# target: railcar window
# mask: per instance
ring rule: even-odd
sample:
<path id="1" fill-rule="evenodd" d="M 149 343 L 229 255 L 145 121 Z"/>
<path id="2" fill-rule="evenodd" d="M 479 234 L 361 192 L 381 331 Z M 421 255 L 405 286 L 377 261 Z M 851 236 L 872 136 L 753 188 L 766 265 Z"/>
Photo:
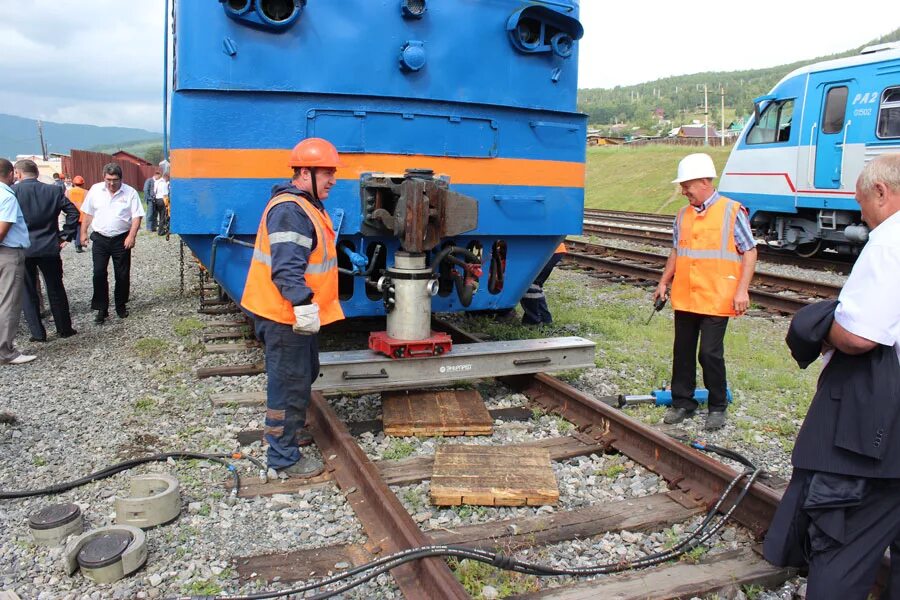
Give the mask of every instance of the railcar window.
<path id="1" fill-rule="evenodd" d="M 896 87 L 887 89 L 883 92 L 879 108 L 877 134 L 878 138 L 900 138 L 900 87 Z"/>
<path id="2" fill-rule="evenodd" d="M 746 144 L 761 144 L 787 142 L 790 138 L 794 102 L 793 98 L 787 100 L 773 101 L 765 108 L 760 116 L 759 122 L 755 123 L 748 133 L 746 140 Z"/>
<path id="3" fill-rule="evenodd" d="M 830 88 L 826 95 L 825 105 L 822 120 L 822 132 L 828 134 L 832 134 L 840 132 L 843 128 L 846 111 L 846 106 L 848 94 L 848 88 L 845 86 Z"/>

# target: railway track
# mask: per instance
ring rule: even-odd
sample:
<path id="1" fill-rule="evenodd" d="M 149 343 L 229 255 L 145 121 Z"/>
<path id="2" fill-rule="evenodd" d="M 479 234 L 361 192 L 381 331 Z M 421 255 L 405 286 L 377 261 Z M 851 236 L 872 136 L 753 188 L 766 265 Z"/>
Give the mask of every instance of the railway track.
<path id="1" fill-rule="evenodd" d="M 593 243 L 571 241 L 566 243 L 570 250 L 563 261 L 600 273 L 609 273 L 642 281 L 654 282 L 658 281 L 667 260 L 666 256 L 653 253 L 622 249 Z M 824 299 L 836 298 L 840 292 L 840 286 L 760 272 L 756 272 L 751 282 L 750 297 L 752 302 L 770 310 L 791 314 L 811 303 Z"/>
<path id="2" fill-rule="evenodd" d="M 672 224 L 673 216 L 591 209 L 586 209 L 583 227 L 584 234 L 624 240 L 656 246 L 670 247 L 672 243 Z M 790 253 L 769 248 L 763 245 L 758 245 L 759 259 L 764 262 L 795 266 L 803 268 L 829 271 L 848 275 L 853 263 L 842 257 L 829 258 L 819 257 L 804 258 Z"/>
<path id="3" fill-rule="evenodd" d="M 344 423 L 323 394 L 314 391 L 307 424 L 326 463 L 326 473 L 310 482 L 265 483 L 258 480 L 245 480 L 238 496 L 246 498 L 297 493 L 316 486 L 335 485 L 342 491 L 368 536 L 367 544 L 332 546 L 274 554 L 235 557 L 234 566 L 243 579 L 262 579 L 286 583 L 320 577 L 335 570 L 335 565 L 353 566 L 408 549 L 437 544 L 464 545 L 488 550 L 534 548 L 620 531 L 659 531 L 699 516 L 712 506 L 737 474 L 732 468 L 715 460 L 544 373 L 497 378 L 499 382 L 528 398 L 527 407 L 491 411 L 493 419 L 529 419 L 533 408 L 558 415 L 577 427 L 573 434 L 527 443 L 522 448 L 545 447 L 554 461 L 595 454 L 620 453 L 668 481 L 670 492 L 599 505 L 554 511 L 445 530 L 423 531 L 390 487 L 431 479 L 432 458 L 420 457 L 397 461 L 374 461 L 356 443 L 361 431 L 377 431 L 381 422 Z M 526 597 L 554 599 L 606 596 L 621 598 L 664 598 L 707 594 L 741 585 L 777 586 L 794 572 L 769 566 L 748 547 L 712 556 L 706 564 L 673 563 L 593 581 L 544 589 Z M 443 559 L 427 558 L 402 565 L 391 572 L 405 599 L 461 599 L 470 598 Z M 767 528 L 781 493 L 757 481 L 734 512 L 733 519 L 758 538 Z M 479 338 L 437 319 L 433 326 L 452 335 L 455 344 L 478 344 Z M 210 375 L 237 375 L 262 372 L 259 363 L 230 366 Z M 259 430 L 242 432 L 244 444 L 261 435 Z M 260 394 L 251 401 L 263 410 L 264 396 Z M 235 332 L 236 343 L 242 343 L 241 332 Z"/>

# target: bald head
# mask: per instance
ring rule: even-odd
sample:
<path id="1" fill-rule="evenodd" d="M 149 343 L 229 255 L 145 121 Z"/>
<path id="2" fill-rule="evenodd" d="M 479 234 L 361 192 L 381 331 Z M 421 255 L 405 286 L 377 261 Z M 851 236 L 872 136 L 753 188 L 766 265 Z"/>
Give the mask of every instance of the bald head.
<path id="1" fill-rule="evenodd" d="M 856 198 L 861 208 L 863 219 L 872 230 L 900 210 L 900 152 L 877 157 L 866 165 L 858 178 L 856 186 Z"/>

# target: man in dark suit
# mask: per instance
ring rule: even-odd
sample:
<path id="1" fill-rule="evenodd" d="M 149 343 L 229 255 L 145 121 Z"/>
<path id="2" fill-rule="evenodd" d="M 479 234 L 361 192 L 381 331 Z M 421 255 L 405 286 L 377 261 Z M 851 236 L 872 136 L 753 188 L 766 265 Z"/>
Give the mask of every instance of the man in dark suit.
<path id="1" fill-rule="evenodd" d="M 48 297 L 57 332 L 60 337 L 70 337 L 76 333 L 72 326 L 69 304 L 63 281 L 63 272 L 60 251 L 63 246 L 74 238 L 80 212 L 65 196 L 63 187 L 39 182 L 37 165 L 32 160 L 22 160 L 15 163 L 16 175 L 19 179 L 15 191 L 28 228 L 31 245 L 26 251 L 25 270 L 24 312 L 33 341 L 46 341 L 46 330 L 41 320 L 37 287 L 38 269 L 42 274 L 46 285 Z M 66 215 L 63 231 L 59 231 L 59 217 L 62 212 Z"/>
<path id="2" fill-rule="evenodd" d="M 857 181 L 856 196 L 864 220 L 871 229 L 869 238 L 836 302 L 807 307 L 796 314 L 786 341 L 801 368 L 811 363 L 821 351 L 827 361 L 818 382 L 817 390 L 792 452 L 793 475 L 765 539 L 764 556 L 776 565 L 808 566 L 807 597 L 817 599 L 866 600 L 886 549 L 891 548 L 892 576 L 881 599 L 900 600 L 900 409 L 900 253 L 900 153 L 880 156 L 866 165 Z"/>

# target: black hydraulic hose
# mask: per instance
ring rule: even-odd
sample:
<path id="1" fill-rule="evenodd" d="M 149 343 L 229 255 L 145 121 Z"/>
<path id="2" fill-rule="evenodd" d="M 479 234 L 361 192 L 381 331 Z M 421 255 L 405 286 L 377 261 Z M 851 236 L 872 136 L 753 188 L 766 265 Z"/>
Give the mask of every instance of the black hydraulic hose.
<path id="1" fill-rule="evenodd" d="M 244 458 L 254 463 L 264 475 L 266 469 L 259 460 L 242 453 L 232 453 L 210 454 L 191 452 L 166 452 L 130 459 L 107 467 L 84 477 L 67 482 L 53 485 L 43 489 L 18 491 L 0 491 L 0 500 L 24 498 L 57 494 L 85 485 L 92 482 L 104 479 L 139 465 L 152 462 L 163 462 L 169 459 L 181 460 L 192 459 L 209 460 L 223 465 L 229 470 L 234 481 L 231 493 L 234 497 L 240 488 L 240 478 L 237 469 L 225 460 L 226 458 L 237 459 Z"/>
<path id="2" fill-rule="evenodd" d="M 433 272 L 436 274 L 445 258 L 452 254 L 461 254 L 466 258 L 469 263 L 480 263 L 480 258 L 470 250 L 462 247 L 452 246 L 448 246 L 440 251 L 433 259 L 432 268 Z"/>
<path id="3" fill-rule="evenodd" d="M 475 291 L 475 286 L 465 283 L 463 276 L 454 269 L 450 273 L 451 277 L 454 281 L 458 297 L 463 307 L 470 307 Z"/>
<path id="4" fill-rule="evenodd" d="M 360 585 L 409 561 L 432 557 L 456 557 L 478 561 L 500 568 L 537 576 L 559 576 L 563 575 L 580 576 L 617 573 L 627 570 L 650 567 L 678 557 L 705 542 L 723 527 L 746 496 L 762 469 L 755 468 L 737 475 L 720 495 L 718 500 L 701 523 L 690 535 L 668 550 L 644 556 L 633 561 L 612 563 L 572 569 L 562 569 L 527 563 L 507 557 L 502 554 L 471 548 L 452 546 L 429 546 L 400 552 L 352 569 L 318 582 L 275 592 L 261 592 L 249 595 L 203 597 L 209 600 L 263 600 L 288 596 L 305 592 L 344 581 L 361 574 L 365 574 L 338 587 L 310 598 L 324 600 Z M 747 481 L 731 506 L 714 525 L 710 524 L 727 497 L 741 479 L 746 477 Z M 169 600 L 196 600 L 198 596 L 182 596 Z"/>

